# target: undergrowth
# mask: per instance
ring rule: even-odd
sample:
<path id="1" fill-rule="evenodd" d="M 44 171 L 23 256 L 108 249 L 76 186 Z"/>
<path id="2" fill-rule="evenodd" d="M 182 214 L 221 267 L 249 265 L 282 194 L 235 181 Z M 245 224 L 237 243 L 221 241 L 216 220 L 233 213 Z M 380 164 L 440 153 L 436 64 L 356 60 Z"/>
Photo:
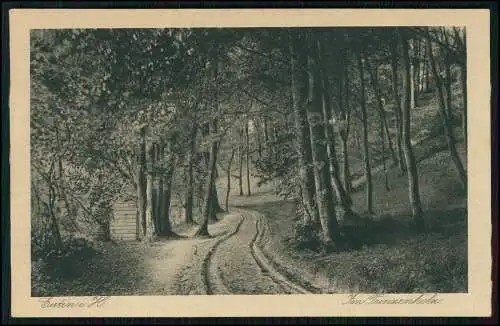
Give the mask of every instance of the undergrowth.
<path id="1" fill-rule="evenodd" d="M 363 225 L 347 225 L 342 228 L 342 242 L 333 249 L 326 253 L 320 230 L 311 228 L 298 221 L 283 242 L 304 260 L 303 264 L 313 264 L 316 283 L 335 292 L 394 293 L 427 292 L 467 292 L 467 255 L 466 210 L 458 209 L 448 211 L 430 212 L 426 217 L 428 221 L 427 232 L 423 234 L 415 234 L 410 217 L 393 218 L 389 217 Z M 310 252 L 316 252 L 315 258 L 311 258 Z"/>
<path id="2" fill-rule="evenodd" d="M 323 266 L 323 273 L 331 273 L 330 269 L 334 269 L 333 281 L 337 289 L 347 292 L 404 293 L 417 292 L 467 292 L 467 257 L 462 235 L 450 238 L 445 238 L 436 234 L 423 236 L 418 236 L 402 241 L 396 246 L 389 246 L 384 244 L 368 247 L 364 247 L 360 250 L 341 253 L 331 257 L 328 261 L 323 263 L 329 266 Z"/>

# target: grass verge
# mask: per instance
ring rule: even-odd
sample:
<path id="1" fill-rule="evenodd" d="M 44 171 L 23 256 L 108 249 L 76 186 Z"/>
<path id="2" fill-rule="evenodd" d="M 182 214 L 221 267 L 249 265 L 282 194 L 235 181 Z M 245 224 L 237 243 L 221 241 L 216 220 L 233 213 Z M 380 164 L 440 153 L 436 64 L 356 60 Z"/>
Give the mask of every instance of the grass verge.
<path id="1" fill-rule="evenodd" d="M 379 174 L 375 176 L 375 211 L 378 217 L 374 222 L 366 225 L 346 225 L 344 231 L 355 246 L 343 252 L 326 254 L 300 246 L 296 240 L 295 219 L 295 204 L 290 201 L 279 201 L 264 203 L 256 203 L 247 207 L 265 215 L 269 224 L 268 240 L 265 244 L 265 251 L 285 270 L 297 275 L 297 282 L 301 278 L 310 282 L 312 286 L 322 289 L 322 292 L 339 293 L 365 292 L 372 293 L 404 293 L 421 292 L 452 293 L 467 292 L 467 221 L 466 196 L 461 190 L 447 152 L 443 151 L 431 156 L 419 163 L 421 197 L 428 231 L 424 234 L 417 234 L 413 231 L 407 196 L 407 177 L 399 175 L 395 168 L 390 171 L 391 190 L 386 192 L 381 181 L 383 176 Z M 352 195 L 358 212 L 365 212 L 364 194 L 362 190 Z"/>

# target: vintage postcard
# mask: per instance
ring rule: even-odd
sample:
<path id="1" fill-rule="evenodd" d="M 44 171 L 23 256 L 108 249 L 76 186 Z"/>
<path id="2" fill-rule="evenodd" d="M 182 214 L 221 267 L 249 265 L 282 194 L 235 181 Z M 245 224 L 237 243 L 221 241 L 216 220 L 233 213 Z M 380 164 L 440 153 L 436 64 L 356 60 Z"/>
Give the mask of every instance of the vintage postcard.
<path id="1" fill-rule="evenodd" d="M 12 317 L 391 316 L 487 316 L 491 315 L 490 108 L 490 27 L 488 10 L 417 9 L 338 9 L 96 10 L 16 9 L 10 11 L 10 76 Z"/>

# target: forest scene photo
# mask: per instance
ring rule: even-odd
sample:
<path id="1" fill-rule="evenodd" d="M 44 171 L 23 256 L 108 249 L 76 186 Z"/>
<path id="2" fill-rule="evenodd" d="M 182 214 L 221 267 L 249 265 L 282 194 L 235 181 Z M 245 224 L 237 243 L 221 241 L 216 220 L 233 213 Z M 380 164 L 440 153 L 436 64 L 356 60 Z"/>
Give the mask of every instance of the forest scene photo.
<path id="1" fill-rule="evenodd" d="M 458 26 L 415 27 L 177 28 L 44 29 L 30 30 L 31 292 L 33 297 L 62 296 L 374 293 L 468 293 L 467 174 L 467 49 L 465 28 Z"/>

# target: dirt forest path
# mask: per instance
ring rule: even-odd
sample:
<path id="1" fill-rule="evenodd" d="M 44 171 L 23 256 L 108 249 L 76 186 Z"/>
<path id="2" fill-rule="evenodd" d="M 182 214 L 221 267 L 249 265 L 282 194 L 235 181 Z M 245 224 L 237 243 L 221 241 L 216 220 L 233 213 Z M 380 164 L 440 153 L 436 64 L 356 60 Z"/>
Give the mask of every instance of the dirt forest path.
<path id="1" fill-rule="evenodd" d="M 267 221 L 268 217 L 246 208 L 268 202 L 272 202 L 278 205 L 281 200 L 273 190 L 273 185 L 258 187 L 256 178 L 251 178 L 253 191 L 251 196 L 231 194 L 229 212 L 219 221 L 208 226 L 212 237 L 208 239 L 201 239 L 193 238 L 194 229 L 183 234 L 185 239 L 159 241 L 153 244 L 157 250 L 153 256 L 145 258 L 155 281 L 151 283 L 157 288 L 161 286 L 163 294 L 172 295 L 238 294 L 285 294 L 312 293 L 309 289 L 291 280 L 277 270 L 272 257 L 273 253 L 264 253 L 263 248 L 268 238 L 270 230 Z M 363 177 L 352 181 L 357 185 L 364 182 Z M 221 192 L 225 191 L 224 184 L 220 184 Z M 381 165 L 375 173 L 381 172 Z"/>
<path id="2" fill-rule="evenodd" d="M 184 239 L 158 241 L 152 245 L 157 248 L 154 253 L 145 258 L 155 282 L 151 283 L 158 289 L 158 284 L 165 294 L 187 295 L 192 294 L 200 295 L 209 294 L 281 294 L 314 293 L 322 290 L 298 284 L 277 270 L 275 253 L 267 251 L 266 244 L 270 237 L 271 229 L 267 220 L 273 216 L 265 216 L 250 209 L 269 202 L 279 206 L 282 199 L 275 193 L 273 183 L 258 187 L 256 178 L 252 177 L 251 182 L 252 196 L 241 196 L 236 194 L 237 185 L 232 186 L 233 191 L 229 197 L 229 211 L 217 222 L 209 225 L 209 231 L 212 237 L 207 239 L 192 238 L 195 228 L 183 233 Z M 365 177 L 361 176 L 352 180 L 353 187 L 357 187 L 365 182 Z M 225 178 L 222 178 L 218 186 L 222 194 L 226 192 Z M 375 166 L 372 172 L 375 175 L 383 172 L 383 165 Z M 303 279 L 303 277 L 292 276 L 296 279 Z M 421 153 L 421 159 L 426 157 Z"/>
<path id="3" fill-rule="evenodd" d="M 153 295 L 266 294 L 336 293 L 338 289 L 329 279 L 330 274 L 320 274 L 317 269 L 311 268 L 310 261 L 317 259 L 315 255 L 299 256 L 287 246 L 286 241 L 290 235 L 290 226 L 282 224 L 283 217 L 292 224 L 294 219 L 293 205 L 276 194 L 277 185 L 270 182 L 259 187 L 257 178 L 251 177 L 251 197 L 246 192 L 246 187 L 243 195 L 239 195 L 237 180 L 231 186 L 228 211 L 218 216 L 219 220 L 208 225 L 210 238 L 193 238 L 197 226 L 179 225 L 173 229 L 182 238 L 159 239 L 151 243 L 121 243 L 109 247 L 107 251 L 93 260 L 91 270 L 96 270 L 105 263 L 109 271 L 96 279 L 96 285 L 68 281 L 61 286 L 67 293 L 76 287 L 81 289 L 82 295 L 102 294 Z M 227 190 L 227 179 L 223 176 L 217 182 L 221 203 L 225 202 Z M 365 178 L 359 177 L 352 181 L 354 185 L 362 184 Z M 50 288 L 43 293 L 59 293 L 58 288 Z M 374 176 L 382 170 L 378 167 L 374 167 Z"/>
<path id="4" fill-rule="evenodd" d="M 165 294 L 187 295 L 192 294 L 200 295 L 207 294 L 278 294 L 309 293 L 307 290 L 289 280 L 273 268 L 272 264 L 260 248 L 260 242 L 265 241 L 266 223 L 264 217 L 251 211 L 233 208 L 231 213 L 225 216 L 223 220 L 210 226 L 210 230 L 213 237 L 209 239 L 186 239 L 172 240 L 156 243 L 160 254 L 147 258 L 150 269 L 154 273 L 155 287 L 162 283 Z"/>

